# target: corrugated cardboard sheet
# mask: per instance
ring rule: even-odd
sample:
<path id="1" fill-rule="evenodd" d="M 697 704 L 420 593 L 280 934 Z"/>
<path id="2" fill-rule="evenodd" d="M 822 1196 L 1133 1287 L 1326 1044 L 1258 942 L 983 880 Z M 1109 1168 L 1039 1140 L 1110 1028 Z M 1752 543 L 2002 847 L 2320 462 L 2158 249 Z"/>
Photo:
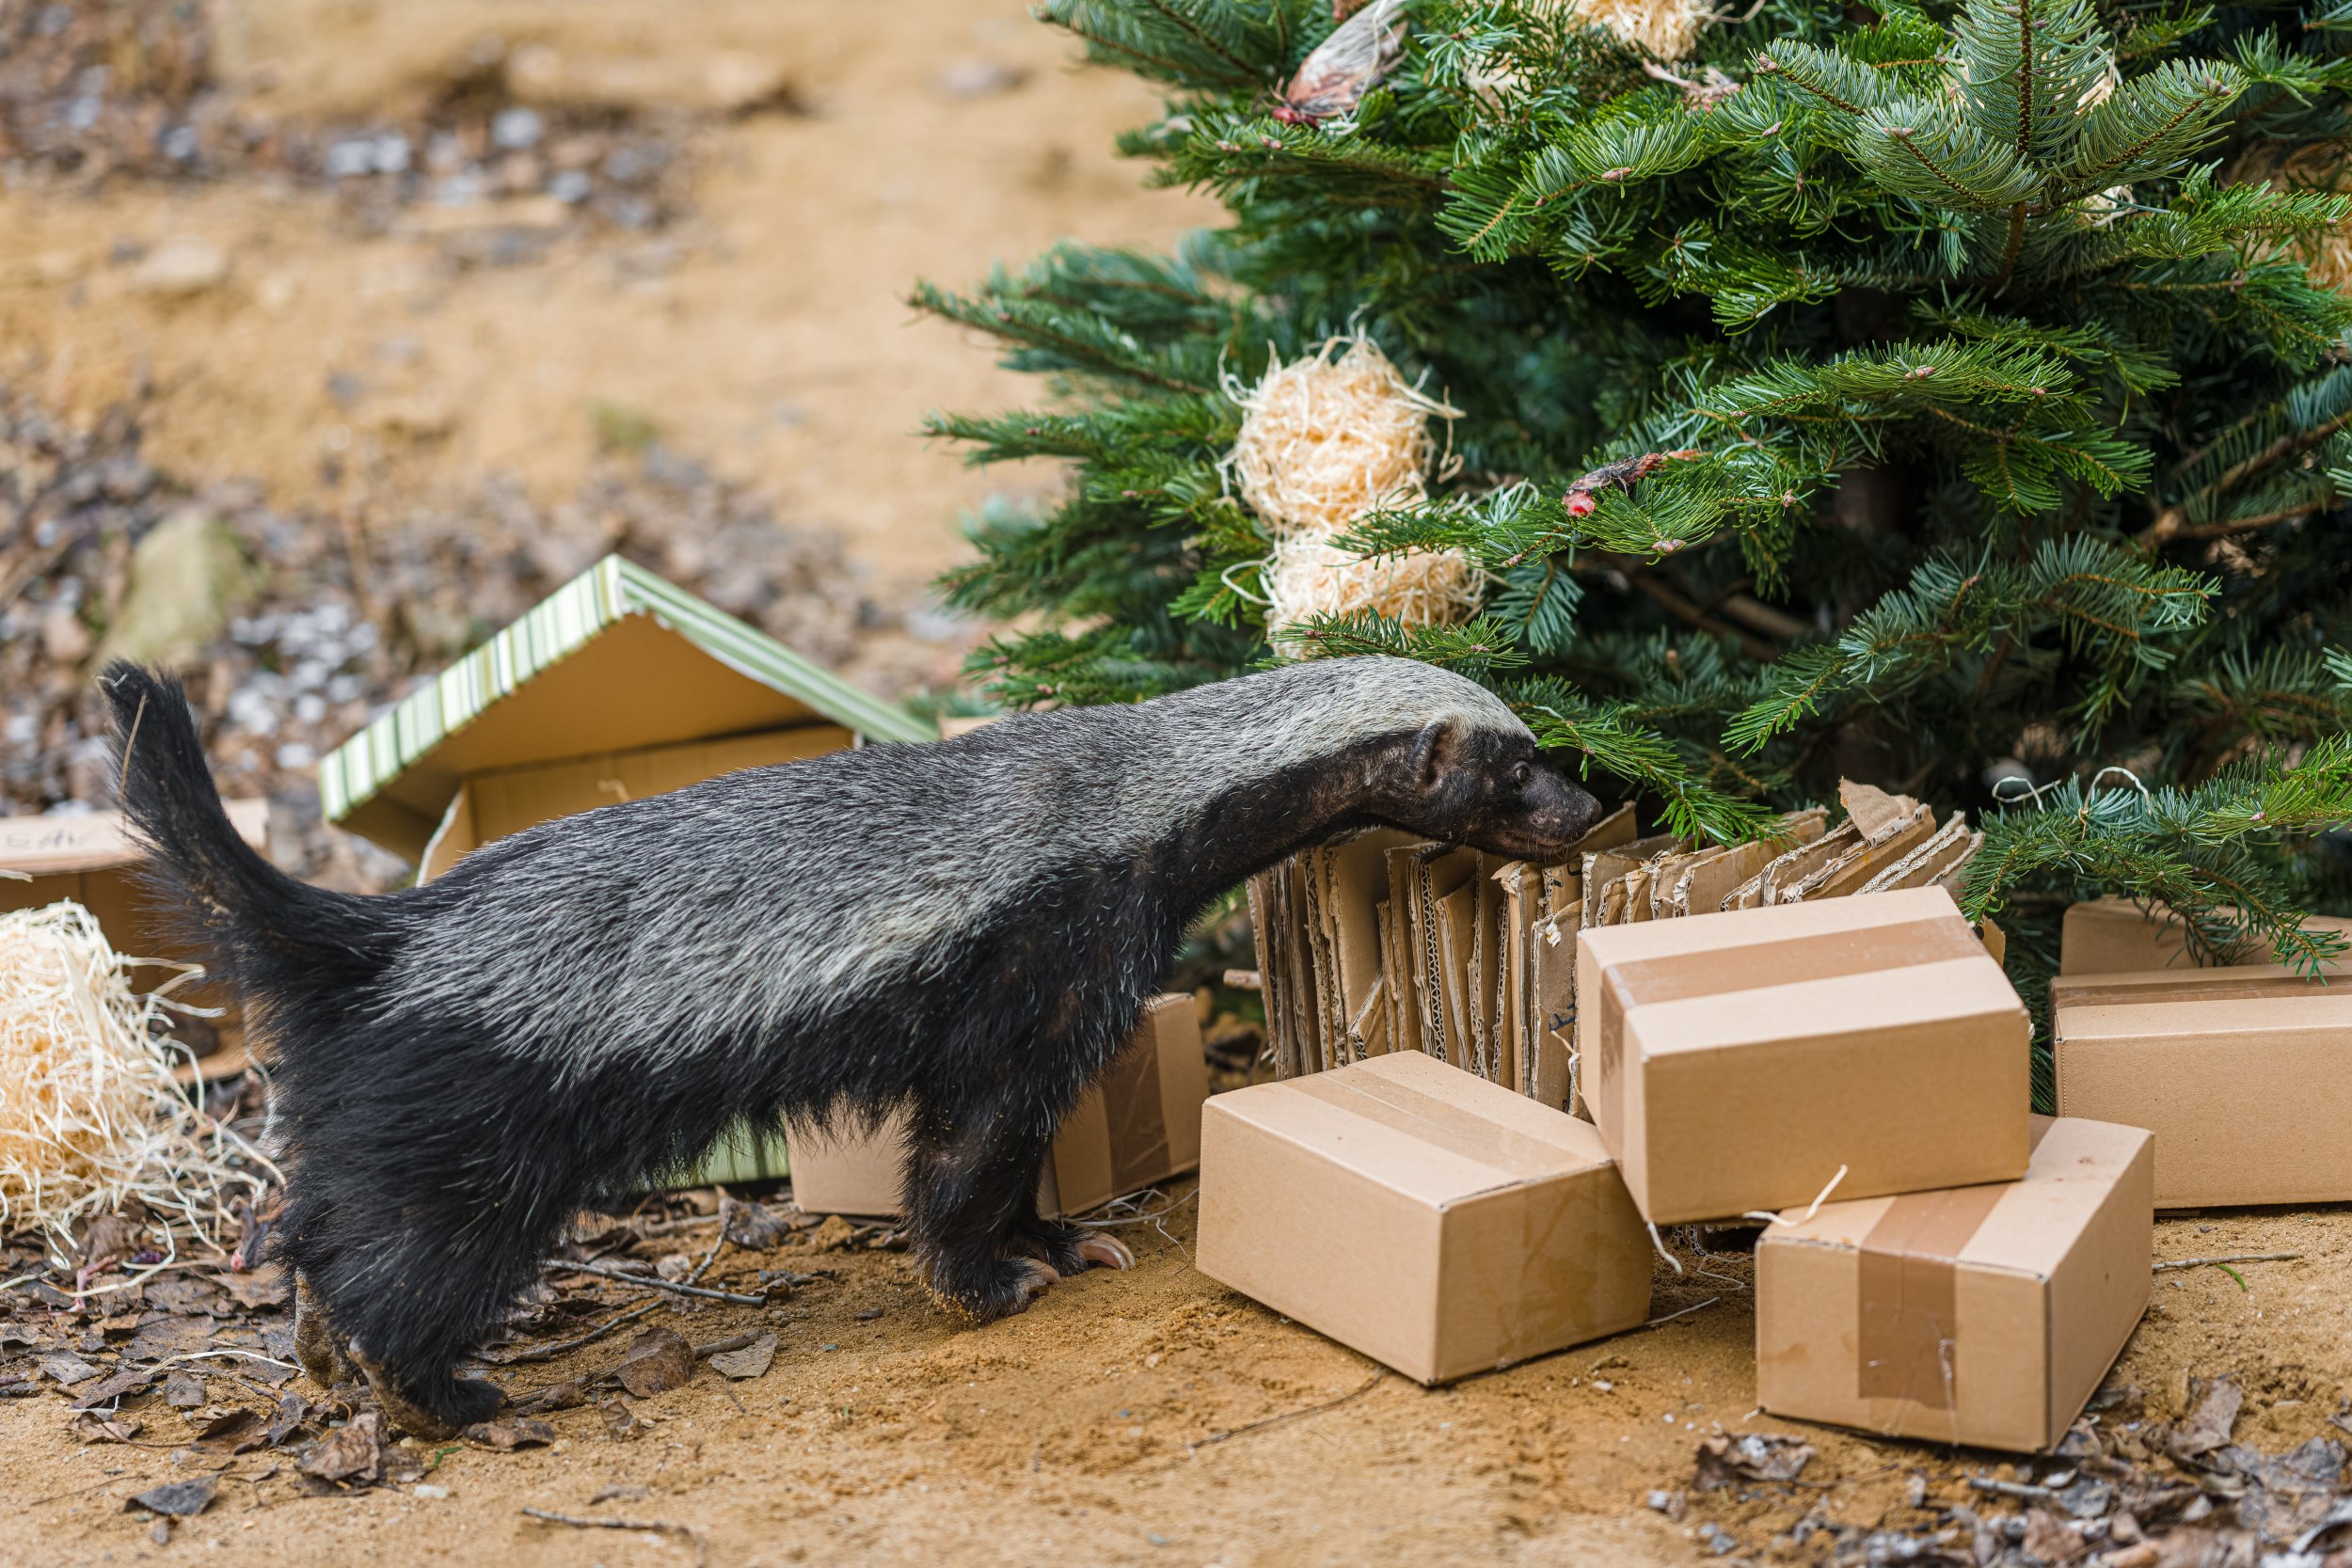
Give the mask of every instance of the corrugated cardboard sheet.
<path id="1" fill-rule="evenodd" d="M 2346 1109 L 2352 1106 L 2352 986 L 2340 969 L 2329 985 L 2274 964 L 2063 976 L 2052 983 L 2058 1101 L 2060 1112 L 2147 1128 L 2155 1134 L 2155 1202 L 2159 1208 L 2352 1200 L 2352 1136 L 2347 1136 Z"/>
<path id="2" fill-rule="evenodd" d="M 2023 1180 L 1824 1205 L 1810 1216 L 1793 1208 L 1767 1231 L 1757 1249 L 1758 1402 L 1772 1413 L 1901 1435 L 2027 1451 L 2049 1449 L 2067 1430 L 2137 1323 L 2148 1296 L 2153 1229 L 2152 1140 L 2140 1130 L 2076 1119 L 2036 1118 L 2032 1163 Z"/>
<path id="3" fill-rule="evenodd" d="M 1211 1100 L 1203 1118 L 1202 1184 L 1196 1265 L 1203 1273 L 1422 1382 L 1441 1382 L 1630 1327 L 1647 1317 L 1651 1263 L 1648 1238 L 1590 1126 L 1421 1053 L 1392 1053 L 1324 1074 L 1241 1089 Z"/>
<path id="4" fill-rule="evenodd" d="M 1589 1105 L 1645 1216 L 1659 1225 L 1709 1219 L 1812 1199 L 1845 1167 L 1838 1195 L 1857 1196 L 2017 1178 L 2026 1167 L 2029 1023 L 2022 1003 L 1940 887 L 1583 931 L 1578 963 L 1587 998 L 1577 1022 Z"/>

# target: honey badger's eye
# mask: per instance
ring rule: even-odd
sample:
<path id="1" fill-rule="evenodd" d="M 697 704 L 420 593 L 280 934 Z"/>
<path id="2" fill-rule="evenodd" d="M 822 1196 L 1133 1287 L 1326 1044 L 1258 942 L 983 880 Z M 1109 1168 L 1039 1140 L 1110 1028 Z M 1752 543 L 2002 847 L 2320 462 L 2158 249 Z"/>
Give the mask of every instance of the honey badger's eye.
<path id="1" fill-rule="evenodd" d="M 1531 783 L 1534 771 L 1531 764 L 1526 761 L 1519 761 L 1513 769 L 1513 779 L 1516 785 L 1523 789 Z"/>

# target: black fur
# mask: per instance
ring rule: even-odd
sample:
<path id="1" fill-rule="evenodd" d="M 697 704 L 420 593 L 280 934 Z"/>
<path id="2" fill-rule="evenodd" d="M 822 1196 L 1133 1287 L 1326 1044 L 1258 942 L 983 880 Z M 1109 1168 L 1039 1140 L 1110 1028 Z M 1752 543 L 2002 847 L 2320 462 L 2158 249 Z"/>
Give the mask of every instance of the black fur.
<path id="1" fill-rule="evenodd" d="M 699 1158 L 737 1117 L 810 1125 L 911 1111 L 905 1188 L 917 1260 L 937 1295 L 977 1320 L 1019 1309 L 1050 1275 L 1086 1266 L 1080 1233 L 1036 1214 L 1037 1174 L 1059 1118 L 1128 1036 L 1189 924 L 1219 894 L 1301 847 L 1378 823 L 1518 856 L 1556 853 L 1598 816 L 1594 800 L 1540 761 L 1525 728 L 1470 683 L 1395 660 L 1357 659 L 1295 667 L 1139 705 L 1017 717 L 937 746 L 878 746 L 744 773 L 537 826 L 474 852 L 433 883 L 374 898 L 327 892 L 285 878 L 242 842 L 222 813 L 183 695 L 168 678 L 119 663 L 103 679 L 115 713 L 124 808 L 153 848 L 156 872 L 239 994 L 269 1057 L 291 1186 L 280 1232 L 318 1342 L 318 1308 L 404 1425 L 437 1433 L 488 1416 L 499 1396 L 454 1370 L 510 1304 L 575 1211 Z"/>

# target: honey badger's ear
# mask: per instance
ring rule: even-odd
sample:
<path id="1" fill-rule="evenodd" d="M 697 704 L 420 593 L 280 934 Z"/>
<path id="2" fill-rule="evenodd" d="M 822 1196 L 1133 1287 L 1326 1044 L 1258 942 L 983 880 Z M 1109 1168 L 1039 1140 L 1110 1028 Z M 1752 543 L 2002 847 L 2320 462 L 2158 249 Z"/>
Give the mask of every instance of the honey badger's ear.
<path id="1" fill-rule="evenodd" d="M 1424 790 L 1433 788 L 1438 784 L 1441 772 L 1452 758 L 1454 748 L 1454 725 L 1447 720 L 1435 720 L 1424 725 L 1417 736 L 1408 758 L 1408 774 L 1415 787 Z"/>

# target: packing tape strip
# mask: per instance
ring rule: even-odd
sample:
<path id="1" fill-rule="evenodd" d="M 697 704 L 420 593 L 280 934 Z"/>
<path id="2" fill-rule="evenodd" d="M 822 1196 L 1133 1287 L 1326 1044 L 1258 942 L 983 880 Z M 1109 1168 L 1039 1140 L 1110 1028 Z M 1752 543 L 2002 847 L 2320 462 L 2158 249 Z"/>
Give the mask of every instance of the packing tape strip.
<path id="1" fill-rule="evenodd" d="M 1738 946 L 1708 949 L 1606 966 L 1601 976 L 1598 1059 L 1593 1066 L 1595 1082 L 1613 1130 L 1622 1126 L 1625 1016 L 1641 1006 L 1983 956 L 1983 945 L 1955 914 L 1900 923 Z"/>
<path id="2" fill-rule="evenodd" d="M 1535 1180 L 1562 1174 L 1594 1163 L 1560 1147 L 1512 1131 L 1459 1106 L 1378 1077 L 1357 1079 L 1318 1075 L 1292 1081 L 1290 1088 L 1479 1164 L 1499 1168 L 1515 1180 Z"/>
<path id="3" fill-rule="evenodd" d="M 1897 1196 L 1861 1242 L 1858 1263 L 1857 1392 L 1863 1399 L 1904 1401 L 1931 1409 L 1949 1410 L 1954 1405 L 1958 1259 L 2014 1183 L 1995 1183 Z M 2037 1150 L 2052 1123 L 2037 1117 L 2028 1142 Z"/>
<path id="4" fill-rule="evenodd" d="M 2154 1005 L 2182 1001 L 2261 1000 L 2301 997 L 2344 999 L 2352 996 L 2352 989 L 2329 988 L 2317 977 L 2276 976 L 2260 978 L 2217 979 L 2171 984 L 2153 983 L 2135 986 L 2106 984 L 2052 990 L 2054 1006 L 2082 1006 Z"/>

